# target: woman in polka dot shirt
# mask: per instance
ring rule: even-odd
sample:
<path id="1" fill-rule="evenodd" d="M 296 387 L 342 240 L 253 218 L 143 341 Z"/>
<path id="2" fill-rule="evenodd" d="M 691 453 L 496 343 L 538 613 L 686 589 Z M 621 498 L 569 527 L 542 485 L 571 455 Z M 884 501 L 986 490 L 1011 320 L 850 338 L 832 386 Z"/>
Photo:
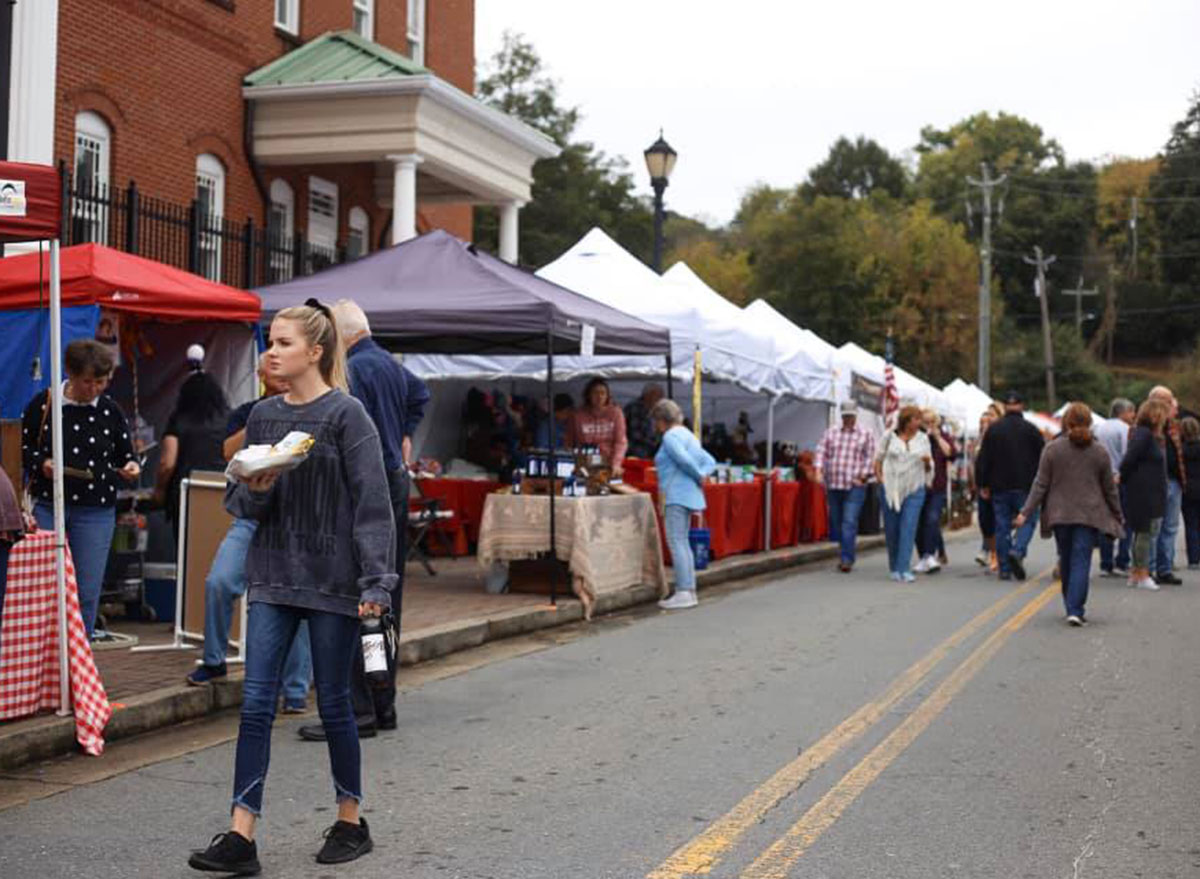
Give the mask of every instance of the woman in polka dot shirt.
<path id="1" fill-rule="evenodd" d="M 67 537 L 75 567 L 83 620 L 90 636 L 94 628 L 108 555 L 115 527 L 117 491 L 119 484 L 136 481 L 140 473 L 124 414 L 110 397 L 103 395 L 115 366 L 110 350 L 94 340 L 84 339 L 71 342 L 65 350 L 66 381 L 63 389 L 64 477 Z M 22 436 L 24 472 L 29 474 L 38 527 L 46 530 L 54 528 L 53 503 L 52 421 L 47 410 L 49 394 L 41 392 L 32 399 L 24 412 Z"/>

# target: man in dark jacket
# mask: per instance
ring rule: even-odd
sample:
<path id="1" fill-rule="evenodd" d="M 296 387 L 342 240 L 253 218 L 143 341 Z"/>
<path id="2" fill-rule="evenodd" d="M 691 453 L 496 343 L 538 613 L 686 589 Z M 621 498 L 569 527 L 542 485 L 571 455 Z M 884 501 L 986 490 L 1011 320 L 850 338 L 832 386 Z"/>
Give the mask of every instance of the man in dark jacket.
<path id="1" fill-rule="evenodd" d="M 361 401 L 379 433 L 396 526 L 395 566 L 398 579 L 392 598 L 392 630 L 395 646 L 399 643 L 402 597 L 407 549 L 408 512 L 410 488 L 408 466 L 411 461 L 412 437 L 421 421 L 430 398 L 428 387 L 372 339 L 368 319 L 360 307 L 351 300 L 339 300 L 332 309 L 347 355 L 347 371 L 351 394 Z M 352 693 L 360 736 L 372 737 L 379 730 L 396 729 L 395 649 L 387 651 L 389 666 L 388 685 L 372 688 L 367 680 L 361 650 L 356 658 L 352 682 Z M 324 730 L 319 724 L 300 728 L 300 736 L 308 740 L 324 740 Z"/>
<path id="2" fill-rule="evenodd" d="M 1013 536 L 1014 521 L 1024 505 L 1037 473 L 1044 441 L 1036 427 L 1024 419 L 1024 401 L 1019 393 L 1010 390 L 1004 398 L 1005 414 L 986 431 L 977 463 L 977 480 L 982 487 L 981 496 L 992 499 L 996 522 L 996 551 L 1002 580 L 1009 580 L 1015 575 L 1018 580 L 1025 580 L 1024 560 L 1038 520 L 1036 511 Z"/>

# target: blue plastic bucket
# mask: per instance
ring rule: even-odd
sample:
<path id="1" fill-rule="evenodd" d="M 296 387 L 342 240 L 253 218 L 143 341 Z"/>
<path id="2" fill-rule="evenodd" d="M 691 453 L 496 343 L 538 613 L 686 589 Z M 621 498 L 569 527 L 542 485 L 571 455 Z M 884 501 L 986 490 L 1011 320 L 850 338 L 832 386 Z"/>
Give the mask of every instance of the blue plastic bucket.
<path id="1" fill-rule="evenodd" d="M 708 567 L 711 557 L 711 536 L 708 528 L 689 528 L 688 538 L 694 560 L 694 566 L 696 570 L 703 570 Z"/>

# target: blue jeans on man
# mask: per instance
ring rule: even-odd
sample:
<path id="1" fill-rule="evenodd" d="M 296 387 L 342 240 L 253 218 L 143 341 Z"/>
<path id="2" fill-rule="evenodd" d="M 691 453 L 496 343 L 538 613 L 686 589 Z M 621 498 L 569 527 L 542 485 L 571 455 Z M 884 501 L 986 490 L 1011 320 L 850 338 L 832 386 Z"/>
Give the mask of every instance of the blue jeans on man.
<path id="1" fill-rule="evenodd" d="M 235 599 L 245 595 L 247 588 L 245 573 L 246 558 L 258 524 L 249 519 L 235 519 L 217 551 L 205 582 L 205 633 L 203 657 L 204 665 L 214 668 L 224 666 L 229 642 L 229 632 Z M 307 621 L 301 619 L 283 667 L 284 699 L 301 701 L 306 699 L 312 672 L 312 662 Z"/>
<path id="2" fill-rule="evenodd" d="M 89 639 L 93 633 L 99 612 L 100 600 L 107 563 L 115 529 L 116 513 L 113 507 L 72 505 L 65 506 L 65 531 L 75 571 L 82 619 Z M 37 502 L 33 512 L 40 530 L 54 530 L 54 516 L 52 504 Z"/>
<path id="3" fill-rule="evenodd" d="M 275 715 L 280 678 L 285 662 L 285 654 L 295 645 L 301 622 L 307 622 L 311 639 L 318 708 L 327 741 L 336 800 L 362 800 L 361 759 L 358 731 L 351 701 L 350 682 L 355 653 L 360 649 L 360 623 L 356 617 L 255 601 L 248 611 L 249 649 L 247 653 L 240 722 L 235 759 L 233 805 L 261 815 L 263 790 L 269 762 L 271 731 Z"/>
<path id="4" fill-rule="evenodd" d="M 1009 577 L 1013 574 L 1010 556 L 1014 555 L 1019 559 L 1024 559 L 1038 522 L 1040 510 L 1034 510 L 1022 527 L 1017 530 L 1014 538 L 1014 522 L 1027 500 L 1028 492 L 1017 490 L 1006 490 L 993 493 L 992 497 L 996 523 L 996 551 L 1001 576 Z"/>
<path id="5" fill-rule="evenodd" d="M 830 537 L 831 541 L 840 543 L 840 552 L 841 562 L 846 565 L 853 565 L 856 559 L 856 544 L 860 515 L 865 502 L 867 489 L 865 485 L 855 485 L 848 489 L 828 489 L 826 493 L 829 507 Z"/>
<path id="6" fill-rule="evenodd" d="M 1132 530 L 1127 528 L 1124 536 L 1118 540 L 1106 534 L 1100 535 L 1100 568 L 1107 573 L 1111 573 L 1115 570 L 1127 571 L 1130 565 L 1131 555 Z M 1126 492 L 1124 484 L 1118 486 L 1122 514 L 1127 522 L 1128 518 L 1126 506 Z M 1114 558 L 1114 545 L 1116 549 L 1116 553 Z"/>
<path id="7" fill-rule="evenodd" d="M 931 489 L 927 492 L 921 515 L 921 521 L 918 533 L 917 548 L 919 557 L 938 556 L 945 552 L 941 524 L 941 517 L 945 507 L 947 498 L 945 490 L 935 491 Z"/>
<path id="8" fill-rule="evenodd" d="M 1097 529 L 1082 525 L 1055 525 L 1053 530 L 1058 552 L 1063 597 L 1066 614 L 1084 619 L 1086 602 L 1088 594 L 1091 558 L 1098 538 Z"/>
<path id="9" fill-rule="evenodd" d="M 1162 525 L 1158 535 L 1155 554 L 1155 567 L 1151 573 L 1163 576 L 1170 574 L 1174 567 L 1177 536 L 1180 526 L 1182 498 L 1183 492 L 1181 484 L 1178 480 L 1168 478 L 1167 483 L 1167 500 Z"/>
<path id="10" fill-rule="evenodd" d="M 885 537 L 888 551 L 889 571 L 894 575 L 911 575 L 911 567 L 917 532 L 920 526 L 921 513 L 926 495 L 926 488 L 921 486 L 903 499 L 899 510 L 895 510 L 883 498 Z"/>

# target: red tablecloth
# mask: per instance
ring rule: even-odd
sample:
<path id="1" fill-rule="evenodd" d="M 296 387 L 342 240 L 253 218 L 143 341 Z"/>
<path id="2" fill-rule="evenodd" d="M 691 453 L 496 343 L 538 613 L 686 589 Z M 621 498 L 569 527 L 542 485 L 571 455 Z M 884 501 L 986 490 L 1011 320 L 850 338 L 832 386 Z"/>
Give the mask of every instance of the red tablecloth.
<path id="1" fill-rule="evenodd" d="M 711 555 L 714 560 L 741 553 L 760 551 L 763 547 L 762 535 L 764 499 L 764 483 L 759 481 L 745 483 L 705 484 L 704 490 L 707 507 L 705 521 L 710 531 Z"/>
<path id="2" fill-rule="evenodd" d="M 806 543 L 825 540 L 829 533 L 829 527 L 827 501 L 823 486 L 813 481 L 802 481 L 798 483 L 800 491 L 799 500 L 799 540 Z"/>
<path id="3" fill-rule="evenodd" d="M 772 486 L 771 522 L 771 548 L 779 548 L 797 545 L 800 541 L 800 483 L 792 482 L 776 481 Z"/>
<path id="4" fill-rule="evenodd" d="M 0 622 L 0 721 L 59 707 L 58 607 L 55 586 L 54 532 L 40 531 L 15 544 L 10 555 L 3 618 Z M 103 752 L 104 742 L 102 734 L 112 712 L 92 654 L 81 615 L 74 569 L 68 553 L 66 576 L 70 689 L 74 710 L 77 740 L 87 753 L 97 756 Z"/>
<path id="5" fill-rule="evenodd" d="M 427 498 L 436 498 L 442 501 L 442 508 L 456 513 L 471 545 L 478 542 L 480 525 L 487 495 L 503 487 L 503 483 L 481 480 L 442 478 L 424 478 L 415 481 L 421 495 Z"/>

